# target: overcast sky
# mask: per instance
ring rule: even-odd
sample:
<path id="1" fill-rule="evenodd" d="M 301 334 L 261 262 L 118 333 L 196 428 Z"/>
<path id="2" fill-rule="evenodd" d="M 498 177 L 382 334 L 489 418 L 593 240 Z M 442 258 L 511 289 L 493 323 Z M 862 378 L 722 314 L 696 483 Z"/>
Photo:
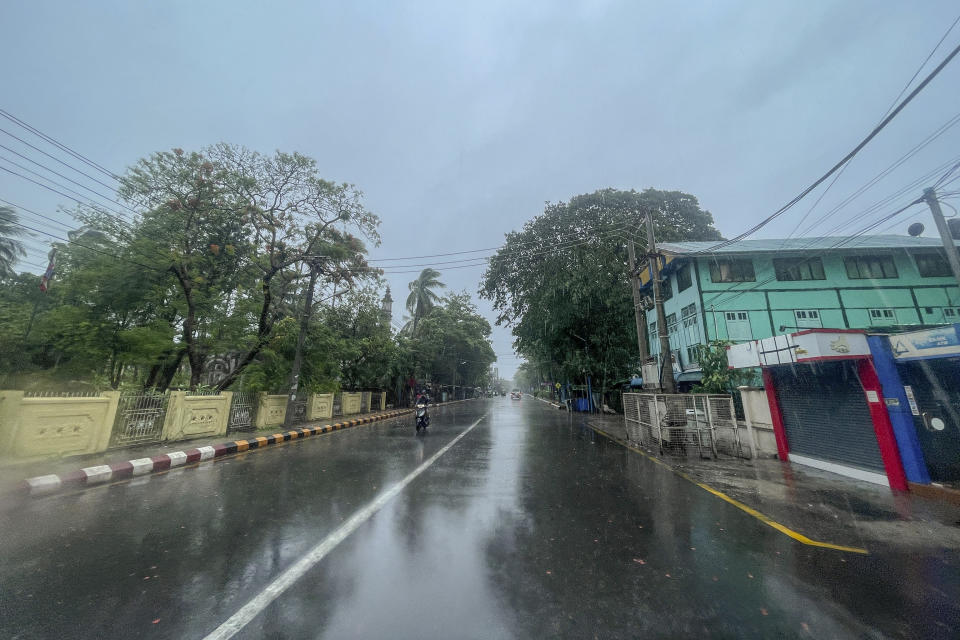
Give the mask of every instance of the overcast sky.
<path id="1" fill-rule="evenodd" d="M 543 209 L 543 203 L 606 187 L 679 189 L 695 195 L 727 237 L 738 234 L 782 205 L 851 149 L 876 124 L 960 11 L 955 0 L 911 2 L 617 2 L 613 1 L 351 2 L 51 2 L 4 2 L 0 12 L 1 107 L 117 172 L 153 151 L 175 147 L 194 149 L 223 140 L 261 150 L 299 151 L 317 159 L 326 178 L 357 184 L 382 220 L 383 245 L 371 251 L 372 260 L 492 247 Z M 815 220 L 960 112 L 960 60 L 955 60 L 851 165 L 807 220 Z M 816 235 L 849 219 L 849 233 L 920 194 L 919 187 L 866 217 L 865 208 L 960 154 L 960 126 L 951 129 L 830 219 L 804 235 Z M 0 198 L 66 220 L 56 207 L 73 203 L 0 171 Z M 482 267 L 442 271 L 450 289 L 476 293 Z M 517 363 L 508 329 L 494 329 L 501 374 L 511 377 Z M 813 204 L 814 196 L 756 237 L 785 237 Z M 398 323 L 411 274 L 390 274 Z M 920 206 L 893 221 L 889 232 L 901 233 L 912 219 L 932 224 Z M 958 25 L 924 69 L 923 78 L 960 40 Z M 28 262 L 43 265 L 45 249 L 34 242 Z M 0 143 L 24 153 L 24 146 L 0 131 Z M 479 307 L 493 320 L 490 305 L 478 300 Z M 9 121 L 0 127 L 24 138 Z"/>

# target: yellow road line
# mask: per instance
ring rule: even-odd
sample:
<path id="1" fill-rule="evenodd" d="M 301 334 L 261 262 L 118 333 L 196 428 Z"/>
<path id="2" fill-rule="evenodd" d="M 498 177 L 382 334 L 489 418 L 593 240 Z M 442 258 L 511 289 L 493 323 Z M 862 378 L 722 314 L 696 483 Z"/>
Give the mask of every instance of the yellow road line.
<path id="1" fill-rule="evenodd" d="M 840 545 L 814 540 L 777 522 L 760 512 L 742 503 L 720 491 L 704 483 L 698 482 L 685 473 L 676 470 L 668 464 L 629 444 L 593 425 L 588 422 L 589 427 L 611 440 L 632 451 L 640 454 L 649 460 L 668 469 L 675 474 L 734 506 L 769 526 L 793 539 L 806 545 L 853 553 L 864 554 L 869 554 L 868 549 Z"/>

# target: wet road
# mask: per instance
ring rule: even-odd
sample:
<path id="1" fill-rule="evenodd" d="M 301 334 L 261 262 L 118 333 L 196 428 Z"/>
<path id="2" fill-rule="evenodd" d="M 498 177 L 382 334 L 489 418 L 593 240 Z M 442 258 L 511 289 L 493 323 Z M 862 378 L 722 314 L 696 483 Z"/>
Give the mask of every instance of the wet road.
<path id="1" fill-rule="evenodd" d="M 927 553 L 872 547 L 869 557 L 803 546 L 649 461 L 593 434 L 574 417 L 527 398 L 520 402 L 499 398 L 436 408 L 428 435 L 414 437 L 411 418 L 361 427 L 105 487 L 1 506 L 0 513 L 0 638 L 204 638 L 241 611 L 250 615 L 233 638 L 830 637 L 958 637 L 960 590 L 956 558 L 933 548 Z M 263 599 L 264 589 L 288 578 L 276 600 Z M 298 562 L 304 571 L 289 577 Z"/>

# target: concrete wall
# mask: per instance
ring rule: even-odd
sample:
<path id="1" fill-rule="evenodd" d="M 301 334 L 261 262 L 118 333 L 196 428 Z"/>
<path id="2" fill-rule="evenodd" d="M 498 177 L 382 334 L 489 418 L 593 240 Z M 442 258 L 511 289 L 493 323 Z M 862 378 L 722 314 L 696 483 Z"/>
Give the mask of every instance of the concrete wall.
<path id="1" fill-rule="evenodd" d="M 325 419 L 331 419 L 333 414 L 333 406 L 334 394 L 329 393 L 327 394 L 312 394 L 308 397 L 306 414 L 309 421 Z"/>
<path id="2" fill-rule="evenodd" d="M 30 459 L 95 453 L 106 450 L 109 444 L 118 406 L 119 392 L 105 392 L 99 397 L 59 397 L 25 398 L 23 391 L 0 391 L 0 456 L 9 458 Z"/>
<path id="3" fill-rule="evenodd" d="M 342 414 L 347 415 L 358 414 L 361 410 L 361 393 L 350 393 L 344 392 L 342 395 Z"/>
<path id="4" fill-rule="evenodd" d="M 284 424 L 288 398 L 286 394 L 278 395 L 269 395 L 265 393 L 260 393 L 258 400 L 258 408 L 256 418 L 256 429 L 263 429 L 276 427 Z"/>
<path id="5" fill-rule="evenodd" d="M 748 430 L 753 432 L 753 449 L 757 457 L 774 457 L 777 453 L 777 449 L 770 410 L 765 389 L 754 387 L 739 387 L 743 404 L 746 421 L 742 424 L 740 436 L 745 449 L 749 451 L 749 440 L 747 436 Z"/>
<path id="6" fill-rule="evenodd" d="M 233 392 L 223 392 L 217 395 L 189 395 L 181 390 L 170 393 L 161 439 L 166 441 L 226 435 Z"/>

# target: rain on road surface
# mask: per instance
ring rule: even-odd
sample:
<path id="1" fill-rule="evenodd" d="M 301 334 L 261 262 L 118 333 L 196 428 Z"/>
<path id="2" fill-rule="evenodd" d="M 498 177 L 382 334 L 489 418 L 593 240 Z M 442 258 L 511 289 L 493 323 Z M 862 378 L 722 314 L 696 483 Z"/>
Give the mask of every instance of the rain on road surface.
<path id="1" fill-rule="evenodd" d="M 416 437 L 410 417 L 313 438 L 109 486 L 1 505 L 0 638 L 205 638 L 334 532 L 477 422 L 476 426 L 250 619 L 234 638 L 399 638 L 858 637 L 951 637 L 955 634 L 958 596 L 955 564 L 937 552 L 905 554 L 874 548 L 865 556 L 803 546 L 672 473 L 584 428 L 581 419 L 531 399 L 495 398 L 436 408 L 428 435 Z"/>

